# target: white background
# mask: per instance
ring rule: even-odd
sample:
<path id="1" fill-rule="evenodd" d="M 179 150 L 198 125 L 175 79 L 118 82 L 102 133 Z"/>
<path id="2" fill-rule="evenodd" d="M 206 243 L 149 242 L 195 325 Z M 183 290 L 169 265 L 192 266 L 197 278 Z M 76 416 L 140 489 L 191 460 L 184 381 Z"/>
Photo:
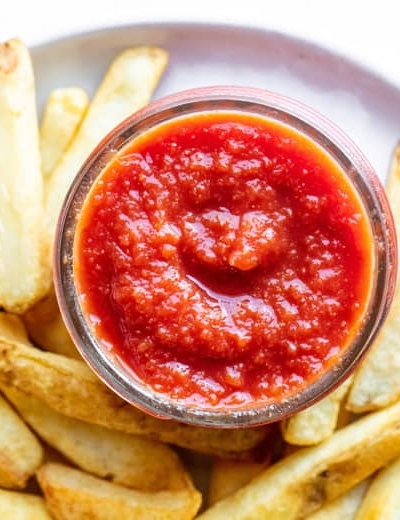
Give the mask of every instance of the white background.
<path id="1" fill-rule="evenodd" d="M 0 41 L 17 35 L 30 45 L 89 29 L 147 21 L 214 21 L 248 25 L 277 30 L 303 38 L 337 51 L 372 69 L 400 87 L 400 2 L 396 0 L 241 0 L 157 0 L 63 0 L 0 0 Z"/>

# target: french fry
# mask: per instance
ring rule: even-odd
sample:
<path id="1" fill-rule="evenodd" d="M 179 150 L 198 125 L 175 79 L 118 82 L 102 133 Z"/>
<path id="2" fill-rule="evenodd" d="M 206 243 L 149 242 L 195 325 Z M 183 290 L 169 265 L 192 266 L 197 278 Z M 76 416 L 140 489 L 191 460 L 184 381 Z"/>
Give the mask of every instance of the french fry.
<path id="1" fill-rule="evenodd" d="M 231 430 L 221 430 L 188 426 L 175 421 L 160 420 L 148 415 L 129 405 L 106 387 L 90 370 L 84 362 L 48 352 L 43 352 L 26 344 L 0 341 L 0 382 L 40 399 L 56 411 L 67 416 L 126 433 L 144 435 L 159 440 L 202 452 L 226 457 L 243 455 L 257 446 L 265 436 L 266 428 L 258 428 Z"/>
<path id="2" fill-rule="evenodd" d="M 380 471 L 372 481 L 357 513 L 354 520 L 396 520 L 399 518 L 400 506 L 399 481 L 400 481 L 400 459 L 398 459 Z"/>
<path id="3" fill-rule="evenodd" d="M 398 347 L 400 340 L 400 284 L 398 283 L 396 288 L 392 305 L 387 319 L 372 349 L 355 374 L 354 382 L 350 391 L 346 407 L 351 411 L 359 413 L 375 410 L 397 401 L 400 397 L 400 379 L 398 375 L 400 370 L 400 351 Z M 386 189 L 396 225 L 397 242 L 400 244 L 400 142 L 394 152 Z"/>
<path id="4" fill-rule="evenodd" d="M 362 482 L 335 500 L 329 503 L 307 518 L 307 520 L 355 520 L 357 511 L 368 488 L 370 480 L 362 481 Z"/>
<path id="5" fill-rule="evenodd" d="M 126 434 L 66 417 L 56 412 L 39 400 L 13 389 L 3 387 L 3 392 L 29 426 L 48 444 L 55 448 L 78 467 L 95 475 L 125 486 L 146 491 L 154 491 L 185 488 L 189 478 L 176 453 L 167 445 L 142 437 Z"/>
<path id="6" fill-rule="evenodd" d="M 39 132 L 40 132 L 40 149 L 42 174 L 45 182 L 47 182 L 55 168 L 56 164 L 68 147 L 78 129 L 80 124 L 86 113 L 89 104 L 89 100 L 86 93 L 83 89 L 76 87 L 59 88 L 52 91 L 45 106 Z"/>
<path id="7" fill-rule="evenodd" d="M 35 474 L 42 461 L 43 453 L 40 443 L 22 420 L 6 401 L 0 396 L 0 487 L 15 489 L 24 488 L 29 478 Z"/>
<path id="8" fill-rule="evenodd" d="M 281 428 L 284 440 L 291 444 L 303 446 L 318 444 L 332 435 L 336 427 L 339 415 L 342 400 L 344 399 L 349 389 L 351 383 L 351 379 L 347 379 L 344 383 L 328 396 L 318 402 L 281 423 Z"/>
<path id="9" fill-rule="evenodd" d="M 47 295 L 24 314 L 22 318 L 28 332 L 29 337 L 35 344 L 48 351 L 60 354 L 77 359 L 82 359 L 66 328 L 61 315 L 55 295 L 53 286 Z"/>
<path id="10" fill-rule="evenodd" d="M 5 520 L 51 520 L 51 517 L 46 506 L 43 498 L 31 494 L 13 491 L 8 491 L 0 489 L 0 519 Z"/>
<path id="11" fill-rule="evenodd" d="M 400 402 L 389 407 L 364 417 L 352 424 L 336 432 L 328 439 L 319 445 L 301 449 L 270 467 L 234 494 L 218 502 L 199 517 L 203 520 L 220 520 L 224 519 L 257 520 L 261 518 L 272 518 L 276 520 L 286 520 L 303 519 L 312 513 L 325 503 L 334 500 L 400 455 Z"/>
<path id="12" fill-rule="evenodd" d="M 52 240 L 56 223 L 61 206 L 69 186 L 85 159 L 103 137 L 115 126 L 124 119 L 148 103 L 167 64 L 168 56 L 165 50 L 154 47 L 137 47 L 122 52 L 112 63 L 99 87 L 84 119 L 72 142 L 60 161 L 52 175 L 48 185 L 45 208 L 46 226 L 49 239 Z"/>
<path id="13" fill-rule="evenodd" d="M 59 464 L 50 463 L 42 466 L 38 472 L 38 480 L 43 491 L 48 508 L 56 520 L 72 519 L 77 520 L 85 519 L 100 520 L 117 520 L 133 518 L 139 518 L 157 520 L 192 520 L 201 504 L 201 496 L 194 488 L 172 491 L 164 491 L 148 493 L 130 489 L 97 478 L 75 469 Z"/>
<path id="14" fill-rule="evenodd" d="M 50 284 L 49 243 L 45 238 L 43 231 L 43 189 L 40 165 L 38 127 L 35 100 L 35 90 L 32 66 L 28 50 L 20 40 L 13 39 L 0 45 L 0 213 L 1 228 L 0 239 L 0 307 L 15 313 L 22 313 L 47 293 Z"/>
<path id="15" fill-rule="evenodd" d="M 268 466 L 268 462 L 261 463 L 248 461 L 233 461 L 217 459 L 212 466 L 208 494 L 208 503 L 210 506 L 222 499 L 232 494 L 249 482 L 257 475 L 261 473 Z"/>
<path id="16" fill-rule="evenodd" d="M 0 339 L 4 341 L 11 341 L 24 342 L 28 341 L 27 333 L 23 323 L 21 319 L 17 316 L 9 313 L 4 312 L 0 312 Z"/>

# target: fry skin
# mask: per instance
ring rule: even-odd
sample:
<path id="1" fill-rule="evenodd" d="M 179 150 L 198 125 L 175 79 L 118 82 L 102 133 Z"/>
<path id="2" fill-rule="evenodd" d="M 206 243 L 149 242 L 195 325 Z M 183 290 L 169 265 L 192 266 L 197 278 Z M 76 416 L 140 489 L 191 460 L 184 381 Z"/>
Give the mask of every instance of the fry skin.
<path id="1" fill-rule="evenodd" d="M 340 387 L 323 399 L 281 423 L 281 428 L 284 440 L 291 444 L 302 446 L 312 445 L 317 444 L 330 437 L 336 428 L 342 400 L 344 399 L 351 385 L 351 379 L 347 379 Z"/>
<path id="2" fill-rule="evenodd" d="M 39 442 L 23 421 L 12 408 L 4 398 L 0 394 L 0 486 L 12 489 L 20 489 L 24 488 L 29 478 L 34 475 L 36 471 L 42 462 L 43 456 L 42 448 Z"/>
<path id="3" fill-rule="evenodd" d="M 0 519 L 5 520 L 52 520 L 44 501 L 42 497 L 26 493 L 12 491 L 8 491 L 0 489 Z"/>
<path id="4" fill-rule="evenodd" d="M 86 158 L 104 136 L 125 118 L 148 103 L 167 64 L 168 55 L 165 50 L 154 47 L 138 47 L 126 50 L 117 56 L 106 73 L 102 82 L 98 89 L 83 121 L 73 140 L 59 162 L 51 177 L 46 194 L 45 209 L 46 227 L 49 239 L 53 239 L 55 226 L 61 206 L 70 184 Z"/>
<path id="5" fill-rule="evenodd" d="M 395 402 L 400 398 L 400 380 L 399 376 L 400 366 L 400 351 L 398 347 L 400 340 L 400 284 L 397 283 L 393 300 L 386 322 L 368 355 L 355 373 L 354 382 L 350 391 L 346 406 L 349 411 L 360 413 L 371 411 Z M 396 226 L 397 241 L 400 244 L 400 142 L 395 149 L 391 164 L 386 190 Z"/>
<path id="6" fill-rule="evenodd" d="M 262 518 L 272 518 L 276 520 L 295 520 L 305 518 L 327 502 L 334 500 L 382 467 L 400 455 L 400 402 L 389 407 L 364 417 L 352 424 L 334 433 L 329 439 L 318 445 L 308 448 L 304 448 L 283 459 L 266 470 L 234 494 L 218 502 L 199 517 L 203 520 L 221 520 L 227 518 L 234 520 L 258 520 Z"/>
<path id="7" fill-rule="evenodd" d="M 397 459 L 377 474 L 372 481 L 370 486 L 355 517 L 355 520 L 396 520 L 399 518 L 400 504 L 399 485 L 400 477 L 400 459 Z"/>
<path id="8" fill-rule="evenodd" d="M 329 503 L 320 509 L 315 513 L 308 517 L 308 520 L 354 520 L 358 509 L 368 488 L 370 481 L 362 481 L 362 482 L 335 500 Z"/>
<path id="9" fill-rule="evenodd" d="M 208 498 L 208 504 L 212 505 L 235 492 L 243 486 L 251 481 L 251 479 L 261 473 L 269 465 L 268 462 L 260 463 L 248 461 L 238 461 L 222 460 L 218 459 L 214 463 L 211 469 Z"/>
<path id="10" fill-rule="evenodd" d="M 48 294 L 24 314 L 22 318 L 30 338 L 35 344 L 48 351 L 60 354 L 77 359 L 82 359 L 66 328 L 59 309 L 53 285 Z"/>
<path id="11" fill-rule="evenodd" d="M 83 89 L 76 87 L 70 87 L 68 88 L 59 88 L 52 91 L 46 103 L 39 131 L 40 133 L 40 145 L 41 165 L 42 173 L 45 183 L 47 182 L 60 159 L 74 137 L 86 113 L 89 104 L 89 100 L 86 93 Z"/>
<path id="12" fill-rule="evenodd" d="M 13 39 L 0 45 L 0 219 L 1 223 L 0 244 L 0 306 L 8 311 L 20 314 L 45 295 L 50 285 L 49 243 L 44 232 L 43 223 L 43 188 L 40 164 L 38 126 L 35 99 L 35 87 L 31 60 L 27 47 L 18 39 Z"/>
<path id="13" fill-rule="evenodd" d="M 0 338 L 1 340 L 13 342 L 14 341 L 20 342 L 24 342 L 28 341 L 27 333 L 21 318 L 15 315 L 8 313 L 4 312 L 0 312 Z"/>
<path id="14" fill-rule="evenodd" d="M 106 387 L 90 370 L 83 361 L 71 359 L 64 356 L 38 350 L 27 344 L 0 341 L 0 382 L 40 399 L 56 411 L 64 415 L 126 433 L 144 435 L 159 440 L 202 452 L 227 457 L 237 457 L 246 455 L 260 443 L 266 434 L 266 428 L 258 428 L 231 430 L 223 430 L 193 427 L 170 420 L 161 420 L 148 415 L 129 405 Z"/>
<path id="15" fill-rule="evenodd" d="M 147 493 L 126 488 L 97 478 L 75 469 L 59 464 L 50 463 L 42 466 L 37 474 L 39 483 L 43 491 L 48 508 L 56 520 L 72 519 L 77 520 L 85 519 L 98 520 L 115 520 L 139 518 L 157 520 L 192 520 L 200 506 L 201 498 L 199 493 L 193 489 Z"/>
<path id="16" fill-rule="evenodd" d="M 143 437 L 116 432 L 103 427 L 86 423 L 61 415 L 53 410 L 41 401 L 14 389 L 3 387 L 3 391 L 9 400 L 27 423 L 46 443 L 55 448 L 75 465 L 88 472 L 116 483 L 144 491 L 152 491 L 182 489 L 187 486 L 189 478 L 176 453 L 167 445 Z"/>

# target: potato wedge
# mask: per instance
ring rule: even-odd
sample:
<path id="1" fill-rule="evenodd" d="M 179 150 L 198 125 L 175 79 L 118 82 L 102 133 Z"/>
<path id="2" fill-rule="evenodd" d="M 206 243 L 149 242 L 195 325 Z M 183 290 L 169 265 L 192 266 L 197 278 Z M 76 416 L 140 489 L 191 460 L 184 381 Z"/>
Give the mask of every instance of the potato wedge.
<path id="1" fill-rule="evenodd" d="M 268 462 L 261 463 L 248 461 L 234 461 L 217 459 L 212 466 L 209 485 L 208 500 L 208 504 L 212 505 L 224 498 L 232 494 L 242 487 L 250 482 L 255 476 L 259 474 L 269 466 Z"/>
<path id="2" fill-rule="evenodd" d="M 0 219 L 1 223 L 0 244 L 0 307 L 15 313 L 22 313 L 42 297 L 48 290 L 50 283 L 49 241 L 46 240 L 43 227 L 43 187 L 40 167 L 39 142 L 33 70 L 28 50 L 19 39 L 13 39 L 0 45 Z"/>
<path id="3" fill-rule="evenodd" d="M 329 503 L 320 509 L 315 513 L 309 516 L 307 520 L 354 520 L 358 509 L 368 488 L 370 480 L 362 481 L 362 482 L 335 500 Z"/>
<path id="4" fill-rule="evenodd" d="M 170 420 L 160 420 L 144 413 L 122 400 L 106 387 L 90 370 L 84 362 L 48 352 L 43 352 L 26 344 L 0 341 L 0 382 L 40 399 L 53 409 L 65 415 L 122 432 L 142 435 L 202 452 L 224 456 L 242 456 L 258 445 L 265 436 L 267 430 L 262 428 L 223 430 L 193 427 Z"/>
<path id="5" fill-rule="evenodd" d="M 281 428 L 284 440 L 291 444 L 302 446 L 312 445 L 317 444 L 328 438 L 333 433 L 336 428 L 342 401 L 346 396 L 351 384 L 351 379 L 347 379 L 340 387 L 323 399 L 318 402 L 281 423 Z"/>
<path id="6" fill-rule="evenodd" d="M 218 502 L 199 517 L 203 520 L 224 519 L 257 520 L 261 518 L 270 518 L 276 520 L 286 520 L 303 519 L 324 504 L 337 498 L 400 455 L 400 402 L 389 407 L 364 417 L 352 424 L 334 433 L 329 439 L 318 445 L 300 450 L 276 463 L 256 477 L 248 484 L 232 495 Z"/>
<path id="7" fill-rule="evenodd" d="M 53 285 L 48 294 L 24 314 L 22 318 L 30 338 L 35 344 L 48 351 L 79 359 L 82 359 L 66 328 L 59 309 Z"/>
<path id="8" fill-rule="evenodd" d="M 350 391 L 346 406 L 351 411 L 359 413 L 375 410 L 397 401 L 400 397 L 400 379 L 398 375 L 400 370 L 400 350 L 398 346 L 400 342 L 400 284 L 398 283 L 396 288 L 392 305 L 387 319 L 373 347 L 355 374 L 354 382 Z M 392 210 L 396 226 L 397 241 L 400 245 L 400 142 L 395 149 L 391 164 L 386 190 Z"/>
<path id="9" fill-rule="evenodd" d="M 37 475 L 49 509 L 56 520 L 65 520 L 69 519 L 116 520 L 135 518 L 168 520 L 188 520 L 193 519 L 202 501 L 200 495 L 195 489 L 189 489 L 148 493 L 130 489 L 97 478 L 75 469 L 59 464 L 50 463 L 42 466 Z"/>
<path id="10" fill-rule="evenodd" d="M 187 486 L 189 477 L 175 452 L 165 444 L 138 436 L 116 432 L 100 426 L 90 424 L 61 415 L 36 398 L 27 395 L 14 389 L 2 387 L 3 392 L 29 426 L 48 444 L 56 449 L 68 459 L 80 468 L 95 475 L 124 486 L 146 491 L 181 489 Z"/>
<path id="11" fill-rule="evenodd" d="M 51 517 L 42 497 L 26 493 L 12 491 L 8 491 L 0 489 L 0 516 L 1 520 L 51 520 Z"/>
<path id="12" fill-rule="evenodd" d="M 86 113 L 89 103 L 88 95 L 83 89 L 76 87 L 70 87 L 68 88 L 59 88 L 52 91 L 46 103 L 40 127 L 40 145 L 41 165 L 42 173 L 45 183 L 48 181 L 58 162 L 74 137 Z"/>
<path id="13" fill-rule="evenodd" d="M 34 475 L 36 471 L 42 462 L 43 454 L 41 445 L 34 435 L 5 399 L 0 395 L 0 487 L 15 489 L 24 488 L 29 478 Z"/>
<path id="14" fill-rule="evenodd" d="M 398 520 L 400 511 L 400 496 L 399 492 L 400 472 L 400 459 L 397 459 L 378 473 L 372 481 L 356 515 L 354 520 Z"/>
<path id="15" fill-rule="evenodd" d="M 148 103 L 166 66 L 169 57 L 165 50 L 154 47 L 138 47 L 124 51 L 113 61 L 96 93 L 94 98 L 80 127 L 69 147 L 58 164 L 50 179 L 46 195 L 45 213 L 48 238 L 52 241 L 56 223 L 61 206 L 70 184 L 86 158 L 99 142 L 109 131 L 124 119 Z"/>

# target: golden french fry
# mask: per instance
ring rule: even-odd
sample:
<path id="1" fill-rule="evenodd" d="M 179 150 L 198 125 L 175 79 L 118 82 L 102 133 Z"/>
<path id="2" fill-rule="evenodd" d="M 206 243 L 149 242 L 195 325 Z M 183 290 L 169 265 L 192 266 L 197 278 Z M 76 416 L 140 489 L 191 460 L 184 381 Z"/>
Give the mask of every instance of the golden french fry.
<path id="1" fill-rule="evenodd" d="M 354 520 L 396 520 L 399 518 L 400 506 L 399 484 L 400 480 L 400 459 L 397 459 L 377 474 L 372 481 L 357 513 Z"/>
<path id="2" fill-rule="evenodd" d="M 67 416 L 126 433 L 146 435 L 152 438 L 202 452 L 224 456 L 238 456 L 251 450 L 261 442 L 267 431 L 263 428 L 258 428 L 231 430 L 221 430 L 188 426 L 175 421 L 157 419 L 129 405 L 106 387 L 89 369 L 84 362 L 33 348 L 27 344 L 0 341 L 0 382 L 40 399 L 53 409 Z"/>
<path id="3" fill-rule="evenodd" d="M 328 396 L 318 402 L 281 423 L 281 428 L 284 440 L 291 444 L 303 446 L 318 444 L 329 437 L 335 431 L 339 415 L 341 403 L 345 397 L 351 385 L 351 379 L 347 379 L 344 383 Z"/>
<path id="4" fill-rule="evenodd" d="M 268 462 L 261 463 L 248 461 L 233 461 L 217 459 L 212 465 L 210 477 L 208 497 L 208 504 L 212 505 L 224 498 L 232 494 L 242 487 L 250 482 L 254 477 L 262 472 L 268 466 Z"/>
<path id="5" fill-rule="evenodd" d="M 40 165 L 38 130 L 35 100 L 35 90 L 32 66 L 28 50 L 19 39 L 13 39 L 0 45 L 0 219 L 1 223 L 0 242 L 0 307 L 15 313 L 22 313 L 47 293 L 50 284 L 49 243 L 45 238 L 43 227 L 43 189 Z"/>
<path id="6" fill-rule="evenodd" d="M 351 411 L 358 413 L 370 411 L 383 407 L 396 401 L 400 398 L 400 380 L 398 376 L 400 369 L 400 350 L 398 346 L 400 339 L 400 285 L 398 282 L 392 305 L 387 319 L 372 349 L 355 374 L 354 382 L 350 391 L 346 406 Z M 400 244 L 400 143 L 395 150 L 387 183 L 387 193 L 392 210 L 396 226 L 397 239 Z"/>
<path id="7" fill-rule="evenodd" d="M 23 323 L 21 319 L 17 316 L 6 312 L 0 312 L 0 339 L 4 341 L 8 341 L 13 342 L 13 341 L 22 342 L 28 341 L 27 333 Z"/>
<path id="8" fill-rule="evenodd" d="M 335 500 L 329 503 L 307 518 L 307 520 L 355 520 L 357 511 L 367 490 L 370 480 L 362 481 L 362 482 Z"/>
<path id="9" fill-rule="evenodd" d="M 48 508 L 56 520 L 72 519 L 77 520 L 85 519 L 100 520 L 117 520 L 133 518 L 138 518 L 158 520 L 192 520 L 201 504 L 201 495 L 193 488 L 171 491 L 163 491 L 148 493 L 130 489 L 97 478 L 75 469 L 59 464 L 49 463 L 42 466 L 38 472 L 38 480 L 43 491 Z"/>
<path id="10" fill-rule="evenodd" d="M 303 519 L 325 503 L 337 498 L 400 455 L 400 402 L 389 407 L 364 417 L 352 424 L 334 433 L 329 439 L 318 445 L 300 450 L 276 463 L 256 477 L 248 484 L 232 495 L 218 502 L 199 517 L 203 520 L 220 520 L 224 519 L 257 520 L 261 518 L 272 518 L 276 520 L 288 520 Z"/>
<path id="11" fill-rule="evenodd" d="M 40 400 L 11 388 L 2 387 L 3 392 L 29 426 L 48 444 L 56 449 L 77 466 L 86 471 L 100 477 L 106 478 L 115 483 L 145 491 L 154 491 L 185 488 L 189 478 L 177 455 L 169 446 L 143 437 L 121 433 L 64 416 L 54 411 Z"/>
<path id="12" fill-rule="evenodd" d="M 168 55 L 166 51 L 160 48 L 143 46 L 126 50 L 115 59 L 108 70 L 89 107 L 87 114 L 69 147 L 58 164 L 52 175 L 48 185 L 45 210 L 47 233 L 52 240 L 55 226 L 61 206 L 70 184 L 84 161 L 97 144 L 111 129 L 128 116 L 148 103 L 166 66 L 168 59 Z"/>
<path id="13" fill-rule="evenodd" d="M 0 516 L 1 520 L 51 520 L 51 517 L 46 506 L 43 498 L 31 494 L 13 491 L 8 491 L 0 489 Z"/>
<path id="14" fill-rule="evenodd" d="M 86 93 L 83 89 L 76 87 L 71 87 L 67 88 L 59 88 L 52 91 L 45 106 L 40 127 L 40 143 L 41 165 L 42 173 L 45 183 L 49 179 L 56 166 L 57 163 L 67 149 L 79 127 L 86 113 L 89 104 L 89 100 Z"/>
<path id="15" fill-rule="evenodd" d="M 24 488 L 28 479 L 35 474 L 42 461 L 43 453 L 40 443 L 22 420 L 7 402 L 0 395 L 0 486 L 13 489 Z"/>
<path id="16" fill-rule="evenodd" d="M 54 287 L 52 287 L 47 295 L 24 314 L 22 317 L 30 338 L 35 344 L 48 351 L 79 359 L 82 359 L 72 340 L 63 322 L 54 291 Z"/>

